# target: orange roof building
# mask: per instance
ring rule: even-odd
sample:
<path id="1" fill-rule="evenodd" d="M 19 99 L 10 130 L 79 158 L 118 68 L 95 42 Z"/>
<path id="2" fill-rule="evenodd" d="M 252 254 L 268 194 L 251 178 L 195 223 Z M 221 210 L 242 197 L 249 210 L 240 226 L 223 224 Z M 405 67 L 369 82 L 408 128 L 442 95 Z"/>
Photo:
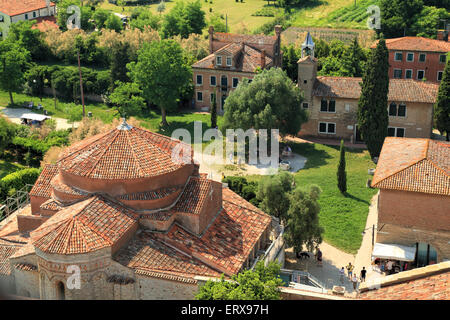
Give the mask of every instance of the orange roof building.
<path id="1" fill-rule="evenodd" d="M 450 259 L 450 143 L 445 141 L 439 141 L 428 139 L 415 139 L 387 137 L 384 142 L 372 182 L 373 187 L 380 189 L 378 200 L 378 227 L 377 242 L 387 244 L 397 244 L 416 248 L 416 266 L 422 266 Z"/>
<path id="2" fill-rule="evenodd" d="M 256 73 L 257 69 L 263 69 L 273 67 L 281 67 L 282 55 L 280 47 L 281 26 L 275 26 L 275 36 L 235 34 L 219 32 L 215 32 L 212 26 L 209 29 L 209 55 L 193 64 L 193 79 L 195 86 L 195 91 L 194 104 L 195 108 L 209 112 L 214 96 L 216 100 L 217 111 L 222 114 L 225 101 L 230 92 L 236 88 L 239 82 L 245 78 L 252 79 Z"/>
<path id="3" fill-rule="evenodd" d="M 31 208 L 0 225 L 0 272 L 9 282 L 10 288 L 15 294 L 45 299 L 192 299 L 197 290 L 197 277 L 219 277 L 222 273 L 228 277 L 252 266 L 258 257 L 264 254 L 271 244 L 272 218 L 217 182 L 208 179 L 199 173 L 199 165 L 193 162 L 192 153 L 183 153 L 182 142 L 145 130 L 133 127 L 124 122 L 118 128 L 81 141 L 65 149 L 56 164 L 46 166 L 30 192 Z M 72 291 L 69 282 L 70 268 L 80 268 L 81 289 Z"/>
<path id="4" fill-rule="evenodd" d="M 38 20 L 38 28 L 43 29 L 47 27 L 54 27 L 56 20 L 50 19 L 48 17 L 54 17 L 56 10 L 56 4 L 53 2 L 45 0 L 0 0 L 0 28 L 2 32 L 2 37 L 6 37 L 11 24 L 19 21 L 34 20 Z"/>

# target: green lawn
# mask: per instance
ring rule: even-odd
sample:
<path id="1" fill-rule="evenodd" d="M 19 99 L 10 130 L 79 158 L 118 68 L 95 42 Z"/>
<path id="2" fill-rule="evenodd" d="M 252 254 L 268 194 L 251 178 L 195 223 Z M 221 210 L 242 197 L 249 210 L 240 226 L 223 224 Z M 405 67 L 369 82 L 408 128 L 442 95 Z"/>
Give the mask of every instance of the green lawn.
<path id="1" fill-rule="evenodd" d="M 347 186 L 348 192 L 346 196 L 342 195 L 337 188 L 337 169 L 339 158 L 339 147 L 318 144 L 292 143 L 291 147 L 295 152 L 308 158 L 305 168 L 294 174 L 297 186 L 307 186 L 313 184 L 319 185 L 322 190 L 319 202 L 321 206 L 320 223 L 324 228 L 324 241 L 348 253 L 356 254 L 361 244 L 362 238 L 361 234 L 365 227 L 370 201 L 377 191 L 366 187 L 366 182 L 369 178 L 368 169 L 374 167 L 367 150 L 347 149 L 346 156 Z M 262 176 L 253 176 L 248 180 L 258 181 Z"/>
<path id="2" fill-rule="evenodd" d="M 11 173 L 25 168 L 25 167 L 19 164 L 15 163 L 13 163 L 3 160 L 0 159 L 0 179 L 7 175 Z"/>

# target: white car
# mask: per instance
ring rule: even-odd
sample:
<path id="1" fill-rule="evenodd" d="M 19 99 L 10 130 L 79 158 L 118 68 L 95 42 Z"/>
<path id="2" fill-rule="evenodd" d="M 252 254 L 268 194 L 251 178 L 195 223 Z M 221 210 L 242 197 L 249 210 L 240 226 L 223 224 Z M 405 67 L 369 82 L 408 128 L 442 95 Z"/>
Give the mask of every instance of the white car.
<path id="1" fill-rule="evenodd" d="M 286 160 L 282 160 L 279 164 L 279 166 L 282 170 L 289 171 L 291 167 L 290 164 L 290 162 Z"/>

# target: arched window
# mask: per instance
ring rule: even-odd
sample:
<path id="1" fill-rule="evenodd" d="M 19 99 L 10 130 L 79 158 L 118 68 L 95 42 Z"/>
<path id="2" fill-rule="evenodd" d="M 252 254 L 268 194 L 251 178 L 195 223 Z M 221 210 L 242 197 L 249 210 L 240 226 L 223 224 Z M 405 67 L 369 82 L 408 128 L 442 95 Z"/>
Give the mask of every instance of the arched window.
<path id="1" fill-rule="evenodd" d="M 60 300 L 65 300 L 65 287 L 63 282 L 58 282 L 57 285 L 57 299 Z"/>

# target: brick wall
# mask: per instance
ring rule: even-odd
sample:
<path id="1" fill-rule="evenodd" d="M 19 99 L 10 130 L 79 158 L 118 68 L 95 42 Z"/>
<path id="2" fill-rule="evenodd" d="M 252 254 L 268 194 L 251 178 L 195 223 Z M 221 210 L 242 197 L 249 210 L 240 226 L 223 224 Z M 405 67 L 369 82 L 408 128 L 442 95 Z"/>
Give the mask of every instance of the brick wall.
<path id="1" fill-rule="evenodd" d="M 156 278 L 144 277 L 137 275 L 137 279 L 139 287 L 139 300 L 165 300 L 169 299 L 174 300 L 192 300 L 197 292 L 197 284 L 188 284 L 180 282 L 164 280 Z"/>

